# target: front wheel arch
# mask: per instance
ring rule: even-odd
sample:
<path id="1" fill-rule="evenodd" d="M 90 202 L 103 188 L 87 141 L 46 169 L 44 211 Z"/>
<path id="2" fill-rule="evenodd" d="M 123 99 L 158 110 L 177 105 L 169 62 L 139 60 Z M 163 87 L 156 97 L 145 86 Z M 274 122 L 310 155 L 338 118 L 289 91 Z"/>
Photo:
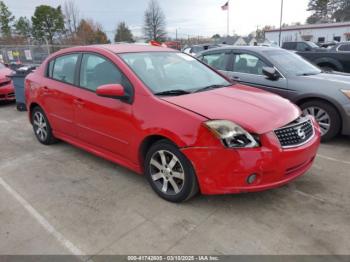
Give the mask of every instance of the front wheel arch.
<path id="1" fill-rule="evenodd" d="M 333 114 L 333 118 L 331 118 L 334 122 L 333 126 L 326 134 L 322 136 L 322 141 L 324 142 L 328 141 L 333 138 L 341 132 L 343 123 L 342 115 L 338 109 L 334 104 L 329 101 L 325 99 L 313 98 L 307 98 L 309 99 L 304 99 L 297 102 L 297 106 L 301 107 L 306 104 L 311 103 L 319 104 L 321 108 L 326 109 L 328 108 L 328 114 L 329 112 L 331 117 Z"/>
<path id="2" fill-rule="evenodd" d="M 33 124 L 32 113 L 34 109 L 34 108 L 38 107 L 42 109 L 43 110 L 41 106 L 37 103 L 34 102 L 30 104 L 29 109 L 29 113 L 28 111 L 29 115 L 30 123 Z"/>

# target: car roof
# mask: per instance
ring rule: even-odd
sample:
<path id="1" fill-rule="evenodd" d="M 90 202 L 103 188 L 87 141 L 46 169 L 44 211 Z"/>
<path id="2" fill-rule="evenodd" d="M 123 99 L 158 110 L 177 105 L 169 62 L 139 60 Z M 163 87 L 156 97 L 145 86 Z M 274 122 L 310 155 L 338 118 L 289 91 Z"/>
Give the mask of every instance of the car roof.
<path id="1" fill-rule="evenodd" d="M 95 45 L 94 47 L 100 48 L 107 49 L 115 53 L 124 53 L 143 52 L 162 52 L 167 51 L 176 52 L 176 50 L 170 48 L 158 46 L 154 46 L 146 44 L 108 44 L 104 45 Z"/>
<path id="2" fill-rule="evenodd" d="M 212 43 L 207 43 L 205 44 L 200 44 L 190 46 L 192 47 L 198 47 L 209 46 L 213 45 L 211 46 L 218 46 L 218 44 Z"/>
<path id="3" fill-rule="evenodd" d="M 260 53 L 264 51 L 269 51 L 273 50 L 280 51 L 285 51 L 284 49 L 272 47 L 260 46 L 222 46 L 224 47 L 215 48 L 203 51 L 201 54 L 208 52 L 212 52 L 218 50 L 235 50 L 246 51 L 250 51 L 258 53 Z"/>
<path id="4" fill-rule="evenodd" d="M 74 52 L 95 51 L 101 50 L 107 50 L 117 54 L 126 53 L 148 52 L 178 52 L 178 51 L 170 48 L 158 46 L 154 46 L 146 44 L 104 44 L 102 45 L 98 45 L 80 46 L 63 49 L 58 52 L 59 53 Z"/>

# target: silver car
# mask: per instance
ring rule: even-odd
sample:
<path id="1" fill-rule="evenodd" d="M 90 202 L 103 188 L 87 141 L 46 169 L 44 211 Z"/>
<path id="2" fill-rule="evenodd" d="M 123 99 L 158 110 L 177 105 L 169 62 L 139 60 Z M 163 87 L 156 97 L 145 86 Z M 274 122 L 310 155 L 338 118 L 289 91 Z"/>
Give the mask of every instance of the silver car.
<path id="1" fill-rule="evenodd" d="M 320 125 L 322 132 L 322 141 L 327 141 L 339 134 L 350 135 L 350 74 L 334 73 L 328 73 L 324 72 L 298 55 L 292 52 L 278 48 L 264 47 L 223 47 L 205 51 L 197 55 L 197 58 L 220 71 L 232 80 L 272 92 L 280 95 L 290 100 L 299 106 L 304 113 L 313 115 Z"/>

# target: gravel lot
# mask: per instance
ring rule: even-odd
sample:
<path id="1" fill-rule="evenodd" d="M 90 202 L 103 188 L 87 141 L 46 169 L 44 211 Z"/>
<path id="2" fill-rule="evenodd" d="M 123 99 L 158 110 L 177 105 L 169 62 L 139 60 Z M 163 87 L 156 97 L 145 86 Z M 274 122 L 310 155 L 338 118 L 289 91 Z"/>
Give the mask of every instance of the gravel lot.
<path id="1" fill-rule="evenodd" d="M 350 254 L 350 137 L 341 137 L 330 143 L 322 145 L 313 168 L 305 175 L 288 185 L 278 189 L 259 193 L 221 196 L 198 196 L 191 201 L 183 204 L 171 204 L 161 199 L 154 194 L 144 178 L 116 165 L 62 142 L 49 147 L 38 144 L 28 122 L 26 113 L 16 112 L 14 104 L 0 106 L 0 254 L 265 254 Z"/>

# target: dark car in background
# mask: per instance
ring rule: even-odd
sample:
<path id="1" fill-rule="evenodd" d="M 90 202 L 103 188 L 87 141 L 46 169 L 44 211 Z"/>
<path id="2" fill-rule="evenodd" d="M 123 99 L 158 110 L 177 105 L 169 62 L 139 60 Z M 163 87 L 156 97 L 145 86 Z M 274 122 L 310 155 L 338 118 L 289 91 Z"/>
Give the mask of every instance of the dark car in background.
<path id="1" fill-rule="evenodd" d="M 197 58 L 220 71 L 232 80 L 272 92 L 280 95 L 299 105 L 303 112 L 314 116 L 318 122 L 321 128 L 323 141 L 329 140 L 340 133 L 350 136 L 350 77 L 344 74 L 326 73 L 293 52 L 281 49 L 266 47 L 224 47 L 205 51 L 198 55 Z"/>
<path id="2" fill-rule="evenodd" d="M 5 64 L 0 63 L 0 101 L 11 101 L 15 100 L 15 95 L 13 83 L 9 77 L 8 79 L 8 74 L 9 76 L 12 72 L 13 71 L 4 65 Z"/>
<path id="3" fill-rule="evenodd" d="M 284 42 L 283 41 L 282 48 L 287 50 L 304 52 L 307 51 L 319 51 L 321 48 L 317 45 L 314 43 L 310 41 L 298 41 L 294 42 Z"/>
<path id="4" fill-rule="evenodd" d="M 302 41 L 300 42 L 284 42 L 282 45 L 283 50 L 284 49 L 296 51 L 300 55 L 314 64 L 321 68 L 325 71 L 334 71 L 350 73 L 350 42 L 333 43 L 327 45 L 323 48 L 318 46 L 312 42 L 308 41 Z"/>

